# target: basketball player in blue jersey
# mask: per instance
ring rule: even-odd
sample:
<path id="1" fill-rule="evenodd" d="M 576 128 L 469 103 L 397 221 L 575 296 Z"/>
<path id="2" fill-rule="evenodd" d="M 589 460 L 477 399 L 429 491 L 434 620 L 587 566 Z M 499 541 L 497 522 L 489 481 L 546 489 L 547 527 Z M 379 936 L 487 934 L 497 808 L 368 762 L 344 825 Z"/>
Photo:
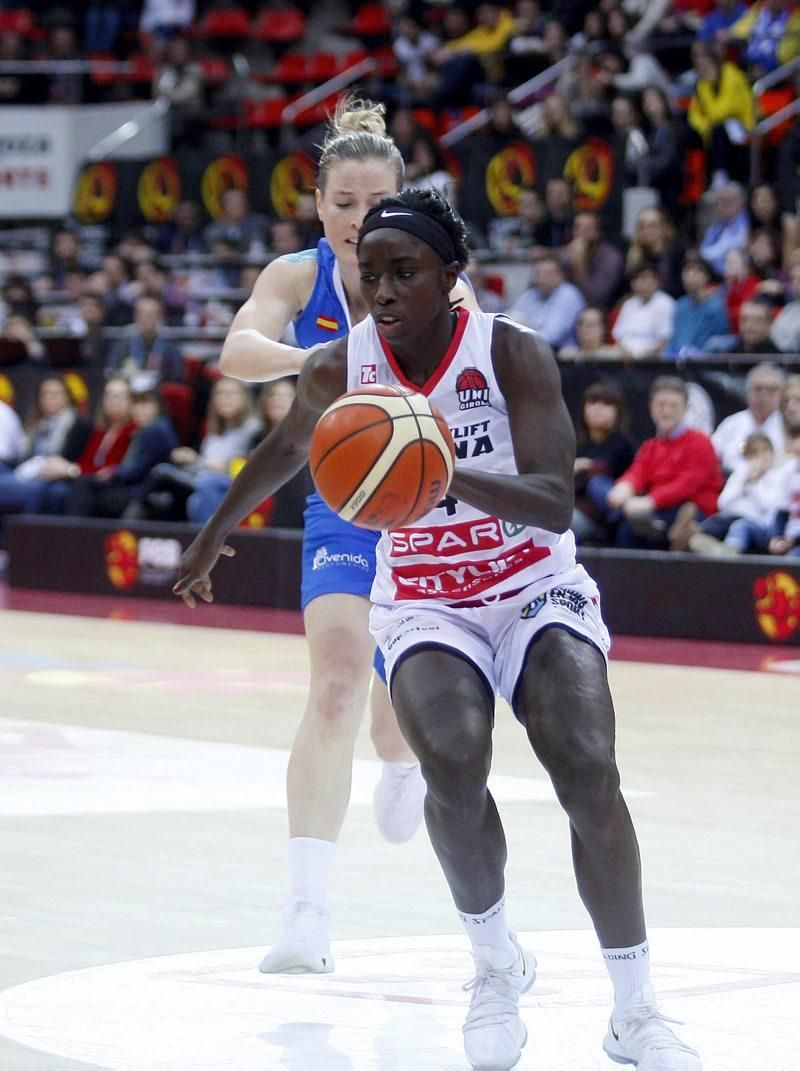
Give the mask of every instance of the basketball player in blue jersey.
<path id="1" fill-rule="evenodd" d="M 301 601 L 310 657 L 310 689 L 307 707 L 292 748 L 287 777 L 290 887 L 282 932 L 261 963 L 263 972 L 328 972 L 334 968 L 329 946 L 329 914 L 326 904 L 335 847 L 349 801 L 354 745 L 365 707 L 375 645 L 368 631 L 369 595 L 374 575 L 376 534 L 342 522 L 316 495 L 311 495 L 305 515 Z M 315 200 L 325 235 L 316 248 L 276 259 L 261 273 L 251 296 L 234 319 L 221 353 L 220 368 L 225 374 L 251 381 L 264 381 L 300 371 L 315 348 L 345 334 L 368 313 L 360 290 L 356 248 L 357 232 L 369 207 L 403 187 L 403 162 L 397 147 L 385 134 L 382 106 L 350 100 L 339 105 L 322 147 Z M 408 840 L 421 822 L 425 787 L 418 764 L 398 728 L 383 679 L 374 678 L 371 691 L 371 736 L 384 768 L 374 797 L 379 828 L 392 841 Z M 476 309 L 471 290 L 458 280 L 451 298 Z M 280 342 L 291 324 L 297 346 Z"/>
<path id="2" fill-rule="evenodd" d="M 450 309 L 449 292 L 467 256 L 464 224 L 433 191 L 408 190 L 370 210 L 360 231 L 359 249 L 362 289 L 371 314 L 349 336 L 313 354 L 300 375 L 296 400 L 284 423 L 256 450 L 216 513 L 183 556 L 175 591 L 188 601 L 211 599 L 210 572 L 225 547 L 225 537 L 252 507 L 304 465 L 317 418 L 336 397 L 357 385 L 362 367 L 375 366 L 379 380 L 409 386 L 428 396 L 468 446 L 459 457 L 447 498 L 409 528 L 382 533 L 370 625 L 384 653 L 399 724 L 420 760 L 427 787 L 425 814 L 428 831 L 473 948 L 476 970 L 464 1033 L 465 1053 L 476 1071 L 498 1071 L 516 1066 L 527 1037 L 517 1003 L 535 980 L 535 959 L 519 945 L 506 920 L 504 877 L 506 842 L 497 809 L 487 786 L 496 692 L 505 696 L 550 778 L 569 819 L 577 887 L 595 927 L 614 992 L 614 1005 L 603 1045 L 611 1059 L 647 1071 L 702 1071 L 698 1054 L 676 1036 L 658 1010 L 650 980 L 637 839 L 623 798 L 614 753 L 614 711 L 607 680 L 608 635 L 600 615 L 598 589 L 575 559 L 572 532 L 574 435 L 552 353 L 540 335 L 498 316 Z M 481 439 L 481 448 L 469 449 L 472 428 Z"/>

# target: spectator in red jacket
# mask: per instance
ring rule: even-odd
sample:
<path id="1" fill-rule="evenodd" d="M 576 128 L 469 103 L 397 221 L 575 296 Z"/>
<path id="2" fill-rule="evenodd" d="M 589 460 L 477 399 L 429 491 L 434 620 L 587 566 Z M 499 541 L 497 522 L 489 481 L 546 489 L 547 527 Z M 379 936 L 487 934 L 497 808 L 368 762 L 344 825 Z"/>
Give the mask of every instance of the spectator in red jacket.
<path id="1" fill-rule="evenodd" d="M 121 463 L 129 447 L 135 427 L 131 418 L 131 392 L 127 379 L 114 377 L 108 380 L 105 385 L 94 428 L 88 441 L 79 457 L 74 462 L 62 456 L 56 456 L 48 459 L 40 477 L 44 485 L 43 498 L 37 512 L 52 514 L 61 514 L 65 512 L 76 480 L 83 476 L 96 475 L 100 473 L 111 475 Z"/>
<path id="2" fill-rule="evenodd" d="M 663 549 L 669 545 L 668 534 L 681 506 L 688 502 L 693 503 L 699 515 L 707 516 L 716 512 L 718 495 L 723 484 L 717 457 L 710 439 L 704 434 L 686 425 L 688 394 L 685 382 L 678 377 L 660 376 L 653 383 L 650 394 L 650 414 L 656 429 L 656 436 L 645 441 L 639 449 L 631 465 L 609 492 L 607 502 L 612 509 L 620 511 L 621 518 L 617 533 L 617 547 Z"/>

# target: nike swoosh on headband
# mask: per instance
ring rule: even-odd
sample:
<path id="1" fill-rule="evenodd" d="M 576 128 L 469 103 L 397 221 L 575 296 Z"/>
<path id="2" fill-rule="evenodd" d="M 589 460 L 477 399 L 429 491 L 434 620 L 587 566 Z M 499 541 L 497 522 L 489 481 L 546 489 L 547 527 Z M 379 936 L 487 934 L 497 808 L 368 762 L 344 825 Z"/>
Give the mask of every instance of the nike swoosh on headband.
<path id="1" fill-rule="evenodd" d="M 404 216 L 408 217 L 414 214 L 410 212 L 382 210 L 381 214 L 381 218 L 387 218 L 397 216 Z"/>

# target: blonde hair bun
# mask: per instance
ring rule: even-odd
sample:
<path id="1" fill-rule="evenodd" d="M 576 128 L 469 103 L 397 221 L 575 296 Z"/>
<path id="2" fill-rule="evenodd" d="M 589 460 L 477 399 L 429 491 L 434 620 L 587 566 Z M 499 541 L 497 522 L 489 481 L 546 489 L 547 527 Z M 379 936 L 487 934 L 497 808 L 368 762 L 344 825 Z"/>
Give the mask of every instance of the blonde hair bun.
<path id="1" fill-rule="evenodd" d="M 385 111 L 385 105 L 350 96 L 341 99 L 337 104 L 326 142 L 342 135 L 361 133 L 383 136 L 386 134 Z"/>

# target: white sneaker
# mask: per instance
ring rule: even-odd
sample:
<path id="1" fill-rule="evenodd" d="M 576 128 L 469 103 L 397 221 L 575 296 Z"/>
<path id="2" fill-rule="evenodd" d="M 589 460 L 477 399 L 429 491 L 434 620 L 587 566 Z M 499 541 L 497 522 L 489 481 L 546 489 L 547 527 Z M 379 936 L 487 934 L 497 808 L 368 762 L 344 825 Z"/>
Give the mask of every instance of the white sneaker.
<path id="1" fill-rule="evenodd" d="M 310 902 L 292 899 L 284 906 L 283 928 L 278 939 L 265 956 L 260 965 L 260 973 L 282 973 L 291 974 L 314 973 L 331 973 L 334 968 L 329 941 L 330 914 L 328 910 Z"/>
<path id="2" fill-rule="evenodd" d="M 465 1053 L 475 1071 L 506 1071 L 517 1064 L 521 1056 L 521 1051 L 527 1040 L 527 1030 L 519 1016 L 518 1005 L 520 995 L 530 989 L 535 980 L 536 959 L 520 947 L 514 933 L 509 933 L 518 951 L 517 961 L 510 968 L 498 969 L 479 965 L 475 977 L 462 988 L 473 993 L 467 1018 L 463 1028 Z"/>
<path id="3" fill-rule="evenodd" d="M 666 1024 L 678 1022 L 664 1016 L 659 1012 L 652 986 L 645 986 L 632 997 L 625 1007 L 612 1013 L 603 1047 L 610 1059 L 621 1064 L 632 1064 L 642 1071 L 703 1071 L 698 1053 L 680 1040 Z"/>
<path id="4" fill-rule="evenodd" d="M 426 786 L 418 763 L 413 764 L 384 762 L 381 777 L 375 789 L 373 803 L 378 829 L 387 840 L 394 843 L 406 842 L 412 838 L 422 822 Z"/>

